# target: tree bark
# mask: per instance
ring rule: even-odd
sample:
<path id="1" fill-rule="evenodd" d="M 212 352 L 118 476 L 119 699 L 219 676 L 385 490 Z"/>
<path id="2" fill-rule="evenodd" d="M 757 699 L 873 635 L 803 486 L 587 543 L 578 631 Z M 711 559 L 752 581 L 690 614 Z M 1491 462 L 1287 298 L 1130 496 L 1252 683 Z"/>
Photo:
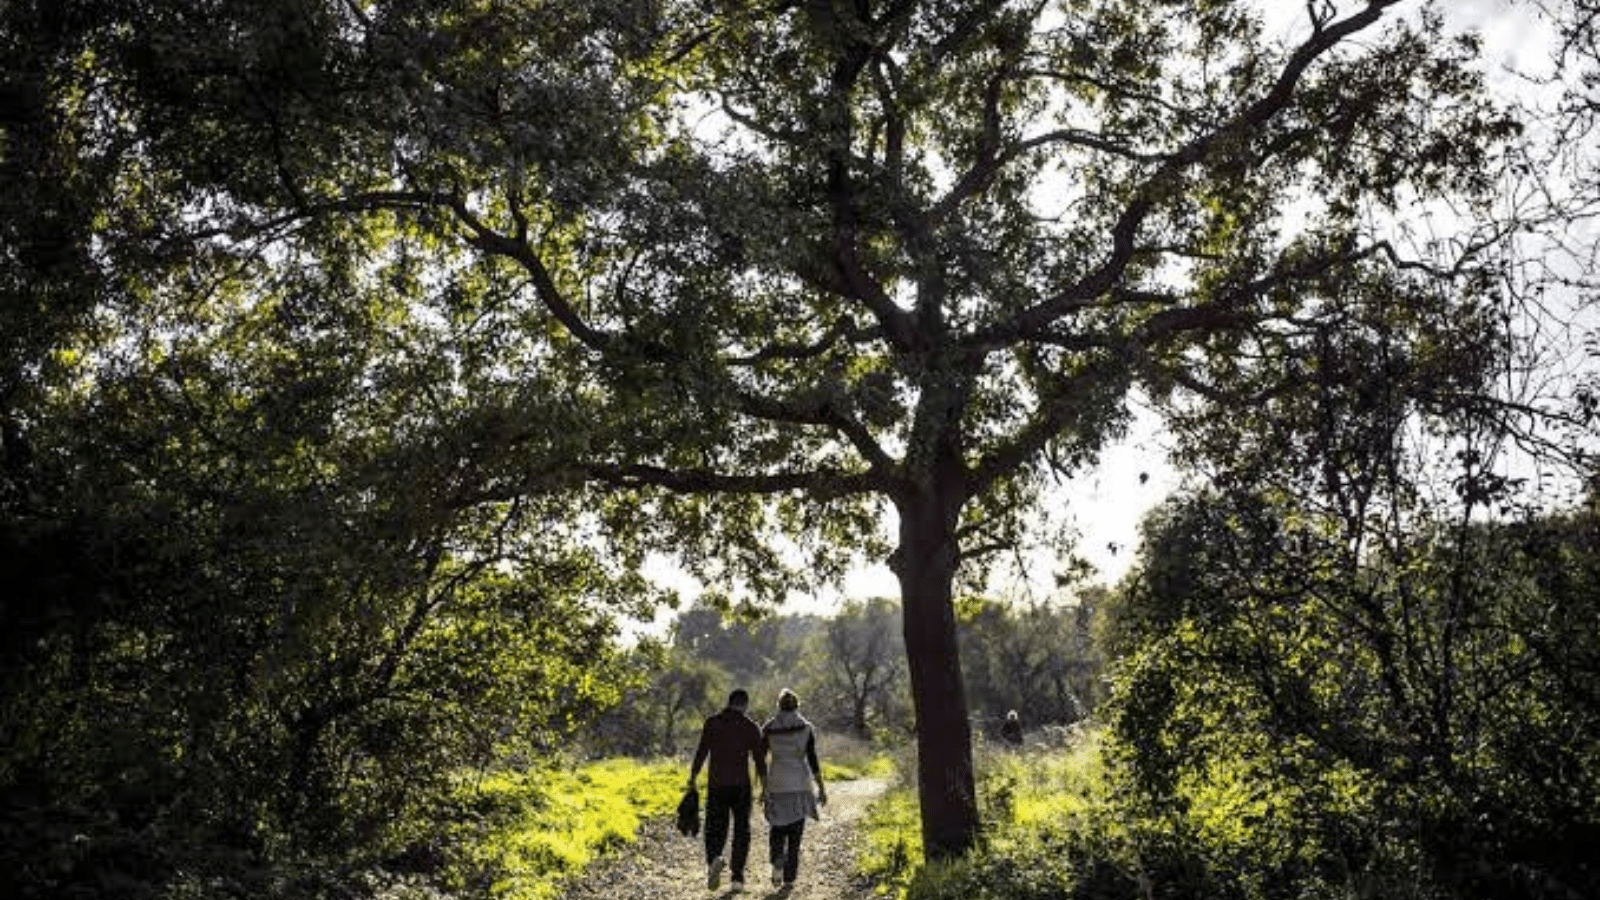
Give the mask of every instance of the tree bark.
<path id="1" fill-rule="evenodd" d="M 900 583 L 905 614 L 903 628 L 917 728 L 918 782 L 924 852 L 928 859 L 950 858 L 964 853 L 976 843 L 979 827 L 971 749 L 971 735 L 959 656 L 953 601 L 953 583 L 958 561 L 956 523 L 964 498 L 959 481 L 935 478 L 931 487 L 917 489 L 897 502 L 900 517 L 899 540 L 894 567 Z"/>

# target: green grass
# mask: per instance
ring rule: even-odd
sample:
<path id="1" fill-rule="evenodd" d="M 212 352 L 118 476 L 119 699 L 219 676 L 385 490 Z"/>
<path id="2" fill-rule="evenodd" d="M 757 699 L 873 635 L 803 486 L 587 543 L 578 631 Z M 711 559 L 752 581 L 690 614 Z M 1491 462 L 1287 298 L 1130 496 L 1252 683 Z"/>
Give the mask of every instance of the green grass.
<path id="1" fill-rule="evenodd" d="M 886 756 L 876 756 L 860 762 L 822 762 L 823 777 L 826 783 L 856 780 L 866 778 L 888 778 L 896 771 L 893 760 Z"/>
<path id="2" fill-rule="evenodd" d="M 472 808 L 491 811 L 489 827 L 468 843 L 459 867 L 459 886 L 472 885 L 501 900 L 555 900 L 562 880 L 579 873 L 603 853 L 633 841 L 644 818 L 672 812 L 682 795 L 685 774 L 679 762 L 644 763 L 626 759 L 613 759 L 568 769 L 501 772 L 487 775 L 463 788 L 462 803 Z"/>
<path id="3" fill-rule="evenodd" d="M 1013 828 L 1061 827 L 1065 824 L 1080 823 L 1103 805 L 1106 775 L 1098 741 L 1089 740 L 1064 750 L 1021 752 L 989 751 L 980 754 L 977 761 L 983 776 L 986 794 L 994 807 L 990 813 L 990 823 L 1002 829 Z"/>
<path id="4" fill-rule="evenodd" d="M 891 757 L 869 742 L 849 736 L 829 734 L 819 738 L 819 755 L 824 778 L 827 782 L 855 780 L 865 778 L 887 778 L 895 772 L 895 762 Z"/>
<path id="5" fill-rule="evenodd" d="M 923 861 L 920 839 L 919 807 L 913 790 L 905 784 L 896 784 L 868 809 L 863 826 L 863 849 L 857 865 L 878 884 L 878 893 L 903 898 L 911 876 Z"/>

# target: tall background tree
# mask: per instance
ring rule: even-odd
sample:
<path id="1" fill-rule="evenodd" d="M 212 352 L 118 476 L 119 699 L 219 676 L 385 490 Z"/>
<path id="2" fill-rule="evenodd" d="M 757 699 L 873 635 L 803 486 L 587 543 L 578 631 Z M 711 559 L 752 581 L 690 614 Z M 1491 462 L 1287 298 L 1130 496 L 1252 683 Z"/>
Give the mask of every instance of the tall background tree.
<path id="1" fill-rule="evenodd" d="M 895 734 L 897 724 L 905 720 L 900 709 L 905 688 L 905 654 L 901 638 L 902 628 L 899 605 L 886 598 L 871 599 L 847 603 L 828 621 L 825 632 L 817 642 L 822 661 L 815 682 L 834 711 L 858 737 L 868 738 L 884 730 Z"/>
<path id="2" fill-rule="evenodd" d="M 958 603 L 960 638 L 972 705 L 995 738 L 999 724 L 1009 711 L 1016 710 L 1025 729 L 1071 725 L 1090 716 L 1103 694 L 1104 661 L 1096 639 L 1096 616 L 1103 589 L 1088 589 L 1073 604 L 1055 603 L 1013 604 L 967 597 Z"/>

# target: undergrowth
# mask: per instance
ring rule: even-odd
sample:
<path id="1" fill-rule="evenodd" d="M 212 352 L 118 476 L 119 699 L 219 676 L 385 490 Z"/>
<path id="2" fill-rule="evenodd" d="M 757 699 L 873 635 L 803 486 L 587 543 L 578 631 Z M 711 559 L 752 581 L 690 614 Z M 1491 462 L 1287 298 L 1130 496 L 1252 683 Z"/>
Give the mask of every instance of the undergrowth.
<path id="1" fill-rule="evenodd" d="M 1341 854 L 1324 835 L 1359 826 L 1365 807 L 1361 785 L 1337 769 L 1277 786 L 1237 765 L 1216 764 L 1187 773 L 1165 804 L 1142 800 L 1104 760 L 1109 738 L 1093 731 L 1068 748 L 1030 748 L 1022 752 L 980 747 L 974 759 L 982 827 L 978 845 L 960 858 L 926 862 L 921 851 L 919 813 L 914 786 L 904 777 L 868 812 L 861 868 L 891 900 L 1103 900 L 1162 897 L 1168 900 L 1270 900 L 1280 897 L 1332 900 L 1377 897 L 1429 900 L 1440 896 L 1406 846 L 1381 847 L 1366 860 Z"/>
<path id="2" fill-rule="evenodd" d="M 975 754 L 980 808 L 984 814 L 983 844 L 974 852 L 956 860 L 927 863 L 922 856 L 918 805 L 910 778 L 903 778 L 868 811 L 861 869 L 878 884 L 878 893 L 900 900 L 1041 900 L 1058 897 L 1140 896 L 1141 878 L 1135 867 L 1117 862 L 1129 856 L 1113 820 L 1099 741 L 1093 734 L 1071 747 L 1021 751 L 981 746 Z M 915 767 L 906 763 L 900 770 L 909 774 Z"/>

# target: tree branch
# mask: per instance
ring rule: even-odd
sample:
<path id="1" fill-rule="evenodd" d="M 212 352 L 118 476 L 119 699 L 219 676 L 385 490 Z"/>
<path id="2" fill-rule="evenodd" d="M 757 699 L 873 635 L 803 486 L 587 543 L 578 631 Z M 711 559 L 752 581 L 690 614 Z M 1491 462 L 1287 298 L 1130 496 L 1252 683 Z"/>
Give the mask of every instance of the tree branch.
<path id="1" fill-rule="evenodd" d="M 1062 384 L 1055 395 L 1042 401 L 1029 422 L 1016 432 L 1009 441 L 1003 443 L 980 459 L 973 468 L 969 481 L 971 494 L 976 497 L 984 494 L 1000 478 L 1017 469 L 1046 449 L 1049 442 L 1069 426 L 1074 416 L 1082 408 L 1075 402 L 1081 391 L 1072 389 L 1094 381 L 1103 381 L 1130 377 L 1119 354 L 1107 354 L 1070 380 L 1072 384 Z"/>
<path id="2" fill-rule="evenodd" d="M 945 196 L 935 203 L 924 216 L 930 226 L 945 221 L 960 205 L 978 194 L 992 182 L 994 176 L 1010 157 L 1001 153 L 1002 140 L 1001 117 L 999 108 L 1003 87 L 1007 79 L 1010 64 L 1015 60 L 1008 59 L 990 78 L 984 89 L 982 113 L 982 137 L 973 163 L 955 182 Z"/>
<path id="3" fill-rule="evenodd" d="M 829 329 L 816 341 L 810 344 L 772 343 L 752 354 L 727 358 L 725 362 L 731 366 L 748 367 L 775 360 L 805 360 L 821 356 L 841 343 L 862 343 L 883 337 L 881 328 L 861 328 L 847 315 L 841 315 Z"/>
<path id="4" fill-rule="evenodd" d="M 468 242 L 488 254 L 504 257 L 517 263 L 527 272 L 539 298 L 546 308 L 576 339 L 597 352 L 614 351 L 622 341 L 618 335 L 595 328 L 588 324 L 567 299 L 556 284 L 548 269 L 523 235 L 508 237 L 492 229 L 468 207 L 464 199 L 458 195 L 450 195 L 447 205 L 471 233 Z M 526 229 L 518 214 L 519 231 Z M 665 348 L 656 347 L 657 354 L 665 352 Z"/>
<path id="5" fill-rule="evenodd" d="M 1152 163 L 1159 162 L 1165 157 L 1161 154 L 1139 152 L 1104 135 L 1081 129 L 1064 128 L 1042 133 L 1019 141 L 1001 160 L 1001 166 L 1028 151 L 1053 144 L 1060 144 L 1085 147 L 1097 150 L 1135 162 Z"/>
<path id="6" fill-rule="evenodd" d="M 882 479 L 872 474 L 823 469 L 810 471 L 735 475 L 702 468 L 672 468 L 642 464 L 615 464 L 583 463 L 576 468 L 589 480 L 621 488 L 657 487 L 684 494 L 771 495 L 803 491 L 821 500 L 881 492 L 884 488 Z"/>
<path id="7" fill-rule="evenodd" d="M 866 460 L 872 473 L 888 478 L 894 469 L 894 461 L 882 448 L 863 424 L 849 416 L 828 399 L 811 406 L 801 406 L 743 392 L 734 392 L 738 410 L 746 415 L 767 421 L 795 424 L 810 424 L 829 428 L 844 436 Z"/>
<path id="8" fill-rule="evenodd" d="M 1217 145 L 1258 130 L 1289 106 L 1299 81 L 1314 62 L 1346 38 L 1380 20 L 1385 10 L 1402 0 L 1370 0 L 1364 9 L 1338 22 L 1319 28 L 1292 53 L 1268 91 L 1216 128 L 1189 141 L 1144 180 L 1111 229 L 1111 249 L 1105 260 L 1089 273 L 1038 304 L 1021 311 L 1009 320 L 970 336 L 968 345 L 992 349 L 1036 333 L 1085 301 L 1089 303 L 1110 291 L 1137 255 L 1136 238 L 1145 221 L 1162 197 L 1177 187 L 1183 171 L 1205 159 Z"/>

